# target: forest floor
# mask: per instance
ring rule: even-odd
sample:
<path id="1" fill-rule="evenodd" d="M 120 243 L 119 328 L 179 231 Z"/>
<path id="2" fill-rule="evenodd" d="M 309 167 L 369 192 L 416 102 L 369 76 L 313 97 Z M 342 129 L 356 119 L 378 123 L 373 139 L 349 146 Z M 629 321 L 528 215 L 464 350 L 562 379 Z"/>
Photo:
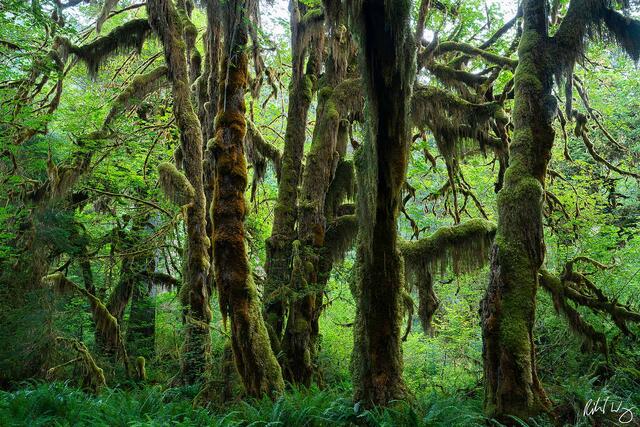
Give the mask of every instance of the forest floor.
<path id="1" fill-rule="evenodd" d="M 274 402 L 268 398 L 237 401 L 221 407 L 194 407 L 193 403 L 198 387 L 164 388 L 159 386 L 107 389 L 97 396 L 87 393 L 64 382 L 24 384 L 24 388 L 11 392 L 0 392 L 0 426 L 189 426 L 288 426 L 445 426 L 449 427 L 480 426 L 503 426 L 496 421 L 483 417 L 481 398 L 477 395 L 448 396 L 435 392 L 415 399 L 410 403 L 399 401 L 390 407 L 366 410 L 352 403 L 347 389 L 326 389 L 290 390 Z M 580 416 L 577 406 L 575 412 L 563 425 L 588 426 L 640 425 L 635 409 L 624 407 L 613 413 L 613 405 L 604 418 L 599 412 L 590 417 Z M 554 425 L 545 418 L 525 422 L 516 418 L 513 425 L 539 427 Z"/>

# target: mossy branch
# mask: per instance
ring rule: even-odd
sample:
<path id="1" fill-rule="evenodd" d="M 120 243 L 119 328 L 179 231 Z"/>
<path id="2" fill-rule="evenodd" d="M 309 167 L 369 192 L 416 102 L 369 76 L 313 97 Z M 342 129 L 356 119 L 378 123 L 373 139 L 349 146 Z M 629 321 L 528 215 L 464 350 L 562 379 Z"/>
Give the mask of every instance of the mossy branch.
<path id="1" fill-rule="evenodd" d="M 446 42 L 440 43 L 435 50 L 434 54 L 437 55 L 452 52 L 459 52 L 467 54 L 469 56 L 478 56 L 491 63 L 514 70 L 517 65 L 517 60 L 513 59 L 489 52 L 466 43 L 447 41 Z"/>
<path id="2" fill-rule="evenodd" d="M 640 58 L 640 21 L 622 15 L 611 8 L 612 2 L 604 0 L 572 0 L 568 10 L 553 38 L 553 46 L 554 50 L 551 57 L 555 60 L 554 65 L 558 74 L 571 70 L 576 61 L 585 53 L 586 44 L 589 39 L 597 38 L 615 41 L 636 63 Z"/>
<path id="3" fill-rule="evenodd" d="M 593 312 L 602 316 L 608 316 L 623 334 L 632 335 L 627 325 L 629 322 L 640 323 L 640 313 L 609 298 L 588 278 L 582 273 L 574 270 L 576 262 L 587 262 L 599 269 L 604 269 L 612 267 L 586 257 L 578 257 L 567 262 L 559 277 L 545 270 L 541 270 L 539 277 L 541 286 L 551 294 L 557 312 L 564 315 L 569 322 L 571 329 L 586 340 L 589 346 L 607 355 L 608 349 L 605 335 L 586 322 L 576 309 L 569 305 L 569 300 L 577 306 L 587 307 Z"/>
<path id="4" fill-rule="evenodd" d="M 577 310 L 570 305 L 564 292 L 565 288 L 559 278 L 545 270 L 540 270 L 540 283 L 545 290 L 551 294 L 552 299 L 556 312 L 564 316 L 567 320 L 572 331 L 584 339 L 588 346 L 595 349 L 603 354 L 608 355 L 608 349 L 606 337 L 603 333 L 594 329 L 590 324 L 585 321 Z"/>
<path id="5" fill-rule="evenodd" d="M 411 273 L 444 273 L 450 266 L 456 274 L 472 271 L 486 264 L 488 260 L 488 251 L 496 231 L 496 226 L 493 222 L 482 219 L 473 219 L 464 223 L 448 227 L 442 227 L 430 236 L 416 241 L 400 241 L 399 247 L 405 261 L 405 268 Z"/>
<path id="6" fill-rule="evenodd" d="M 115 100 L 103 124 L 103 128 L 109 126 L 116 116 L 141 101 L 149 95 L 165 86 L 168 83 L 166 79 L 168 70 L 166 66 L 161 66 L 146 74 L 136 76 L 124 90 Z"/>
<path id="7" fill-rule="evenodd" d="M 174 164 L 167 162 L 163 162 L 158 166 L 159 178 L 159 184 L 168 199 L 179 206 L 189 205 L 193 203 L 195 196 L 195 190 L 186 177 L 182 172 L 178 171 Z"/>
<path id="8" fill-rule="evenodd" d="M 128 356 L 120 332 L 120 328 L 117 320 L 110 312 L 102 301 L 97 297 L 84 288 L 67 278 L 63 273 L 59 271 L 43 277 L 41 282 L 48 285 L 56 292 L 62 294 L 71 294 L 76 292 L 84 296 L 88 299 L 91 309 L 97 332 L 111 348 L 117 349 L 122 355 L 127 373 L 129 373 L 129 365 Z"/>
<path id="9" fill-rule="evenodd" d="M 461 121 L 472 124 L 483 122 L 497 114 L 501 118 L 504 114 L 501 104 L 496 102 L 478 103 L 473 103 L 461 98 L 450 92 L 433 86 L 423 86 L 415 85 L 412 101 L 412 115 L 415 124 L 427 123 L 432 120 L 433 113 L 437 110 L 445 110 L 450 115 Z"/>
<path id="10" fill-rule="evenodd" d="M 477 87 L 488 81 L 487 77 L 478 74 L 474 74 L 466 71 L 458 70 L 452 68 L 438 63 L 432 63 L 426 66 L 427 68 L 434 76 L 447 85 L 453 85 L 461 83 L 474 87 Z"/>
<path id="11" fill-rule="evenodd" d="M 415 126 L 422 129 L 428 128 L 433 134 L 442 155 L 449 159 L 463 148 L 465 142 L 477 140 L 482 150 L 486 146 L 497 148 L 502 145 L 501 140 L 490 135 L 488 131 L 491 118 L 498 123 L 506 123 L 505 113 L 500 103 L 496 102 L 478 103 L 473 103 L 442 89 L 432 86 L 416 86 L 412 99 L 412 120 Z"/>
<path id="12" fill-rule="evenodd" d="M 71 53 L 86 64 L 89 75 L 94 79 L 100 67 L 110 56 L 129 51 L 133 49 L 140 52 L 145 41 L 151 33 L 151 27 L 146 19 L 135 19 L 124 24 L 116 28 L 105 36 L 101 37 L 90 43 L 81 46 L 77 46 L 70 42 L 67 38 L 60 37 L 55 41 L 62 50 L 62 57 L 66 58 L 68 53 Z"/>
<path id="13" fill-rule="evenodd" d="M 103 369 L 99 367 L 84 343 L 75 339 L 73 339 L 62 337 L 57 337 L 55 341 L 64 342 L 70 345 L 79 355 L 77 358 L 73 359 L 66 363 L 78 362 L 82 362 L 83 377 L 83 385 L 88 388 L 91 392 L 95 394 L 99 393 L 102 388 L 106 386 L 106 381 Z M 49 372 L 50 373 L 67 364 L 64 364 L 50 369 Z"/>

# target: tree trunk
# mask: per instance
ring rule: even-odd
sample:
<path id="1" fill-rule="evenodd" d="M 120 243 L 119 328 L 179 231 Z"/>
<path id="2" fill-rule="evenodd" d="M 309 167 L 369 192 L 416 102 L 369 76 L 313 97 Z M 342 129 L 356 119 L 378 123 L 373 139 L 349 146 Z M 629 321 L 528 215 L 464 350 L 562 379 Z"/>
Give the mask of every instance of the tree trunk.
<path id="1" fill-rule="evenodd" d="M 487 415 L 512 424 L 506 415 L 514 415 L 525 420 L 548 409 L 549 402 L 537 377 L 533 331 L 538 281 L 538 271 L 542 264 L 545 250 L 543 238 L 542 209 L 545 176 L 554 138 L 554 131 L 551 124 L 556 112 L 556 103 L 552 93 L 552 74 L 545 55 L 548 45 L 546 2 L 535 0 L 527 0 L 523 3 L 524 27 L 518 51 L 519 63 L 515 73 L 515 103 L 513 113 L 514 133 L 510 151 L 510 164 L 505 174 L 504 185 L 498 195 L 498 219 L 497 232 L 491 256 L 491 272 L 489 286 L 481 305 L 485 386 L 485 410 Z"/>
<path id="2" fill-rule="evenodd" d="M 210 264 L 208 250 L 210 242 L 206 234 L 205 196 L 203 186 L 203 140 L 200 123 L 190 99 L 189 77 L 180 20 L 172 0 L 148 0 L 147 5 L 150 25 L 158 35 L 162 42 L 170 80 L 172 84 L 173 93 L 174 113 L 180 133 L 184 172 L 194 191 L 193 201 L 186 208 L 187 238 L 185 256 L 184 286 L 188 292 L 188 309 L 185 341 L 182 353 L 181 375 L 184 382 L 193 383 L 200 380 L 209 363 L 210 343 L 209 325 L 212 316 L 209 303 L 209 293 L 207 283 L 208 272 Z"/>
<path id="3" fill-rule="evenodd" d="M 220 5 L 218 0 L 208 0 L 206 4 L 207 30 L 205 37 L 205 67 L 204 72 L 197 82 L 197 88 L 199 96 L 199 117 L 201 124 L 205 148 L 209 141 L 214 137 L 215 127 L 215 118 L 217 114 L 219 65 L 220 49 L 222 36 L 220 12 Z M 204 165 L 204 179 L 206 202 L 206 212 L 210 212 L 215 189 L 214 168 L 214 160 L 209 152 L 205 152 Z M 212 264 L 207 281 L 208 290 L 211 295 L 215 286 L 215 272 Z M 210 240 L 213 241 L 213 226 L 211 216 L 207 215 L 206 233 Z M 209 259 L 213 260 L 213 244 L 208 251 Z"/>
<path id="4" fill-rule="evenodd" d="M 359 240 L 357 254 L 357 272 L 356 293 L 357 305 L 353 359 L 354 399 L 368 405 L 384 405 L 395 399 L 401 399 L 407 394 L 402 375 L 401 323 L 402 315 L 403 268 L 397 245 L 397 219 L 409 152 L 410 136 L 409 110 L 413 84 L 415 77 L 415 46 L 409 28 L 410 2 L 389 0 L 364 0 L 353 5 L 351 12 L 357 22 L 361 44 L 361 55 L 365 62 L 367 113 L 367 138 L 361 152 L 357 154 L 356 163 L 358 170 L 358 205 Z"/>
<path id="5" fill-rule="evenodd" d="M 331 51 L 325 62 L 325 72 L 319 89 L 316 124 L 310 150 L 306 157 L 306 163 L 303 176 L 301 192 L 298 223 L 298 239 L 301 247 L 294 250 L 294 268 L 291 279 L 293 296 L 283 341 L 282 348 L 286 356 L 285 367 L 285 376 L 288 381 L 310 387 L 313 375 L 317 370 L 315 361 L 317 353 L 318 324 L 325 287 L 332 265 L 331 254 L 323 250 L 326 224 L 325 207 L 325 198 L 332 182 L 340 155 L 337 148 L 341 124 L 349 112 L 342 103 L 342 96 L 334 96 L 334 90 L 342 95 L 344 91 L 340 84 L 345 79 L 347 64 L 344 58 L 348 56 L 348 45 L 346 31 L 333 30 L 332 34 Z"/>
<path id="6" fill-rule="evenodd" d="M 277 201 L 274 210 L 274 221 L 271 234 L 266 243 L 266 259 L 265 268 L 267 275 L 265 286 L 265 316 L 272 338 L 280 340 L 285 326 L 286 303 L 283 298 L 284 290 L 290 285 L 292 243 L 297 237 L 295 228 L 297 219 L 298 189 L 300 182 L 308 112 L 312 99 L 315 81 L 320 63 L 322 31 L 311 41 L 311 50 L 307 46 L 309 42 L 305 33 L 309 32 L 310 23 L 303 20 L 307 7 L 296 0 L 291 0 L 290 7 L 291 11 L 292 75 L 289 90 L 289 99 L 285 140 L 282 158 Z M 274 348 L 279 347 L 278 343 L 274 343 Z"/>
<path id="7" fill-rule="evenodd" d="M 211 214 L 214 226 L 213 235 L 215 273 L 223 318 L 230 316 L 233 353 L 238 371 L 248 394 L 259 397 L 265 393 L 271 395 L 282 392 L 284 385 L 280 368 L 271 347 L 249 265 L 245 243 L 244 226 L 246 207 L 244 195 L 247 184 L 247 170 L 244 152 L 244 139 L 246 131 L 245 106 L 245 97 L 248 75 L 248 58 L 245 52 L 247 42 L 246 3 L 242 0 L 231 0 L 222 5 L 224 16 L 224 53 L 219 81 L 220 92 L 215 138 L 207 149 L 212 152 L 215 160 L 215 190 Z"/>
<path id="8" fill-rule="evenodd" d="M 153 283 L 150 276 L 144 276 L 142 280 L 138 282 L 134 288 L 132 296 L 131 309 L 128 323 L 126 339 L 127 341 L 128 353 L 134 356 L 141 356 L 148 360 L 155 354 L 155 325 L 156 311 L 154 298 L 150 293 Z"/>

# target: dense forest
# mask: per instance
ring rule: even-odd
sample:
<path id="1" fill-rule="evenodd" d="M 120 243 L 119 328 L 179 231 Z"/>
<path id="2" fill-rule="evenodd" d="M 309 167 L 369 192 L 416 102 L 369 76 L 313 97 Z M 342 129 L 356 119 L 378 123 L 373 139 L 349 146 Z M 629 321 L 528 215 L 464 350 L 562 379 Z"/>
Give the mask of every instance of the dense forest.
<path id="1" fill-rule="evenodd" d="M 585 426 L 640 425 L 640 74 L 640 4 L 632 0 L 15 0 L 0 0 L 0 425 L 431 426 Z"/>

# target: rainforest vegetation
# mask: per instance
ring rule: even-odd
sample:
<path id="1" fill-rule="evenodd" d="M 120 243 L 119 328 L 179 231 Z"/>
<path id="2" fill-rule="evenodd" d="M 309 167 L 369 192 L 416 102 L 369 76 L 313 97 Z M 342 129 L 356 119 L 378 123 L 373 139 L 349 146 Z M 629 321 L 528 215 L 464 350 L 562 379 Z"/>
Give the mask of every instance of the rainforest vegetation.
<path id="1" fill-rule="evenodd" d="M 640 425 L 640 74 L 640 2 L 628 0 L 0 0 L 0 425 L 431 426 L 585 426 Z"/>

